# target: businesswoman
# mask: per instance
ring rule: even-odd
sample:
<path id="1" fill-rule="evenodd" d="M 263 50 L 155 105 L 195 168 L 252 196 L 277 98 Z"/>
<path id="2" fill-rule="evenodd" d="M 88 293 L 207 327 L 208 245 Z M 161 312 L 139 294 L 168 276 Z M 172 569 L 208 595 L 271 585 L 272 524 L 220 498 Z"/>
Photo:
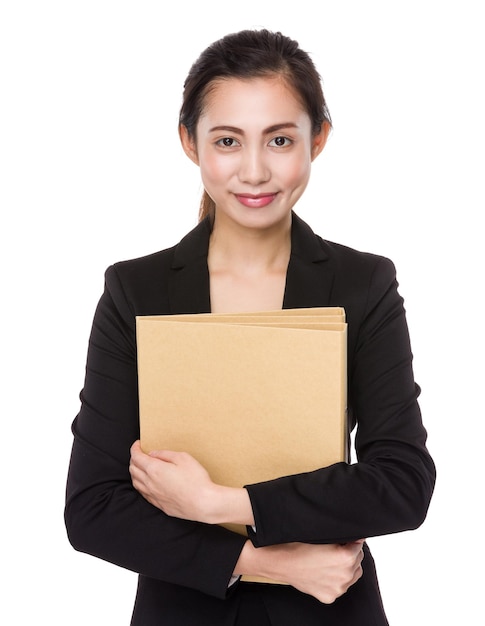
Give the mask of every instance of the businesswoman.
<path id="1" fill-rule="evenodd" d="M 308 55 L 290 38 L 261 29 L 230 34 L 208 47 L 194 64 L 186 78 L 179 130 L 184 151 L 200 168 L 204 191 L 199 224 L 172 248 L 142 258 L 116 263 L 107 270 L 105 285 L 92 325 L 80 411 L 73 423 L 74 442 L 68 478 L 65 518 L 70 541 L 75 548 L 139 573 L 139 583 L 131 623 L 136 626 L 312 625 L 379 626 L 387 624 L 372 557 L 365 538 L 417 528 L 425 520 L 436 476 L 417 401 L 419 390 L 413 379 L 412 358 L 402 299 L 398 292 L 394 267 L 391 260 L 323 240 L 293 211 L 308 182 L 312 162 L 323 150 L 331 124 L 318 73 Z M 136 315 L 270 310 L 314 306 L 344 306 L 348 323 L 348 392 L 350 429 L 356 428 L 356 463 L 343 463 L 238 489 L 215 484 L 197 460 L 183 452 L 165 451 L 143 454 L 139 442 L 135 323 Z M 274 578 L 282 585 L 243 582 L 243 574 Z M 229 522 L 247 524 L 248 537 L 234 533 L 219 524 Z"/>

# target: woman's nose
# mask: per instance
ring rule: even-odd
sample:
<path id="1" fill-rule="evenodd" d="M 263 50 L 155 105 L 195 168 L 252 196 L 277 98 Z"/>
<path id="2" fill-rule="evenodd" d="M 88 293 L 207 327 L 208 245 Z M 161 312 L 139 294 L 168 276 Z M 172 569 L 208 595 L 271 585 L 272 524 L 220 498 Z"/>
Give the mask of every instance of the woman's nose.
<path id="1" fill-rule="evenodd" d="M 268 165 L 265 158 L 264 152 L 259 149 L 246 149 L 242 156 L 240 165 L 239 178 L 242 182 L 256 186 L 268 181 L 271 175 Z"/>

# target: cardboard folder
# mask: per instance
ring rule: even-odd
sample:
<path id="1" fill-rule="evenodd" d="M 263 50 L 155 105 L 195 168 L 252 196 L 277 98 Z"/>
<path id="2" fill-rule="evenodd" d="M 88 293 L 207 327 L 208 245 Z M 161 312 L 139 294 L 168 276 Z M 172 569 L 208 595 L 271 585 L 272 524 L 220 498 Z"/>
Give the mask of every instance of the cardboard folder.
<path id="1" fill-rule="evenodd" d="M 166 449 L 187 451 L 206 467 L 213 481 L 220 484 L 239 487 L 292 474 L 311 471 L 346 459 L 347 445 L 346 414 L 346 350 L 347 328 L 343 310 L 321 308 L 225 316 L 211 314 L 172 316 L 137 316 L 137 338 L 141 444 L 143 450 Z M 233 530 L 246 535 L 245 526 L 228 525 Z"/>

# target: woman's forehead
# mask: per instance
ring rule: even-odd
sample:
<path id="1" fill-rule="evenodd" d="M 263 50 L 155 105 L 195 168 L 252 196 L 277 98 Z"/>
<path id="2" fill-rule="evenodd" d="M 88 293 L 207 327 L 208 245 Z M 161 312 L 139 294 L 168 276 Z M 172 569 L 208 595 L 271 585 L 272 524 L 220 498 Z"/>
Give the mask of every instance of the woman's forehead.
<path id="1" fill-rule="evenodd" d="M 298 117 L 307 113 L 293 89 L 283 77 L 273 75 L 246 79 L 236 78 L 218 79 L 212 82 L 207 91 L 204 100 L 204 105 L 201 117 L 224 118 L 221 122 L 233 117 L 240 117 L 247 118 L 254 116 L 261 118 L 270 118 L 283 116 Z"/>

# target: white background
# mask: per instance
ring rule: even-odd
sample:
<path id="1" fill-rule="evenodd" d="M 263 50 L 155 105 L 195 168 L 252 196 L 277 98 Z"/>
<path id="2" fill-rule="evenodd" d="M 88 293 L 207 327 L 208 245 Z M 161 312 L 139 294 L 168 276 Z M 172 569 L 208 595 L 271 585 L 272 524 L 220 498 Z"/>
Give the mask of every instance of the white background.
<path id="1" fill-rule="evenodd" d="M 2 470 L 1 556 L 3 577 L 0 621 L 4 624 L 128 625 L 137 576 L 71 549 L 63 525 L 63 496 L 71 443 L 70 424 L 78 409 L 88 335 L 105 268 L 112 262 L 149 253 L 173 244 L 196 223 L 200 186 L 197 169 L 183 154 L 178 144 L 177 121 L 183 81 L 192 61 L 214 39 L 241 28 L 263 26 L 289 34 L 310 52 L 321 74 L 335 127 L 327 148 L 315 164 L 311 185 L 296 210 L 322 237 L 391 257 L 396 265 L 411 332 L 417 379 L 423 389 L 421 404 L 439 477 L 427 522 L 416 532 L 371 540 L 391 626 L 484 623 L 481 602 L 483 579 L 483 463 L 483 276 L 481 215 L 484 209 L 484 160 L 483 25 L 479 0 L 335 1 L 320 0 L 175 3 L 138 0 L 31 1 L 5 0 L 0 5 L 0 175 L 2 282 Z"/>

